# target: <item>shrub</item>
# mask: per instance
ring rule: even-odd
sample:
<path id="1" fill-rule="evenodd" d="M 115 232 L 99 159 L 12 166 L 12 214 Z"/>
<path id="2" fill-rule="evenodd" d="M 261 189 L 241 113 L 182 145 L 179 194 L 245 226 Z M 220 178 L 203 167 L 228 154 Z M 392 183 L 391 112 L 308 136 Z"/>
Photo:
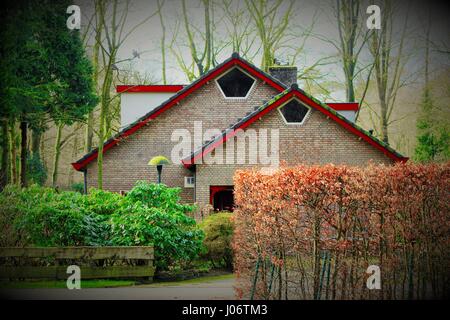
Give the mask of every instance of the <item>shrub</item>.
<path id="1" fill-rule="evenodd" d="M 450 209 L 448 200 L 450 196 L 450 162 L 440 165 L 397 164 L 392 166 L 369 166 L 362 168 L 342 165 L 302 166 L 281 169 L 269 176 L 256 171 L 238 171 L 235 176 L 235 193 L 236 209 L 234 213 L 235 231 L 233 242 L 235 257 L 234 266 L 239 279 L 238 294 L 246 296 L 256 288 L 256 298 L 297 299 L 405 299 L 448 298 L 449 286 Z M 376 292 L 366 289 L 367 268 L 370 264 L 380 266 L 382 288 Z M 255 288 L 254 283 L 256 267 L 259 273 Z"/>
<path id="2" fill-rule="evenodd" d="M 154 184 L 143 181 L 138 181 L 135 186 L 124 198 L 121 210 L 112 216 L 111 222 L 112 230 L 112 241 L 118 245 L 148 245 L 153 244 L 155 248 L 155 258 L 157 267 L 165 270 L 168 266 L 178 263 L 185 265 L 198 256 L 202 247 L 203 233 L 196 225 L 195 220 L 189 217 L 185 213 L 192 211 L 195 206 L 180 204 L 180 188 L 170 188 L 162 184 Z"/>
<path id="3" fill-rule="evenodd" d="M 29 182 L 35 183 L 41 186 L 44 185 L 44 184 L 47 179 L 47 171 L 39 155 L 40 154 L 31 154 L 33 155 L 27 157 L 26 163 L 27 169 L 27 178 Z"/>
<path id="4" fill-rule="evenodd" d="M 1 246 L 20 246 L 31 245 L 35 246 L 120 245 L 129 246 L 154 244 L 156 265 L 161 270 L 177 263 L 185 265 L 198 256 L 202 247 L 203 233 L 196 225 L 195 220 L 184 214 L 193 210 L 193 206 L 179 204 L 180 189 L 172 188 L 162 185 L 155 185 L 145 182 L 139 182 L 125 198 L 115 193 L 93 189 L 86 195 L 70 191 L 58 192 L 53 189 L 34 185 L 23 189 L 11 186 L 6 187 L 0 194 L 0 226 L 2 230 L 0 241 Z"/>
<path id="5" fill-rule="evenodd" d="M 77 192 L 81 193 L 82 195 L 84 192 L 84 184 L 80 182 L 78 183 L 73 183 L 71 186 L 71 190 Z"/>
<path id="6" fill-rule="evenodd" d="M 233 234 L 233 229 L 232 214 L 228 212 L 221 212 L 219 213 L 211 214 L 200 224 L 200 228 L 204 231 L 205 237 L 203 242 L 206 248 L 205 256 L 213 263 L 213 267 L 221 266 L 232 270 L 233 255 L 231 246 L 231 242 Z"/>

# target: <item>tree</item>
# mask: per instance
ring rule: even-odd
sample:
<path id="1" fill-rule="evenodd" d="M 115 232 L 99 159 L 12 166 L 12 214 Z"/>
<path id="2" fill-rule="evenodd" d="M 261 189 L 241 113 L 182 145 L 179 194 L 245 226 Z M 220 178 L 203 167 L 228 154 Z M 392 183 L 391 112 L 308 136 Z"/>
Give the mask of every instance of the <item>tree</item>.
<path id="1" fill-rule="evenodd" d="M 78 31 L 71 31 L 66 26 L 66 16 L 60 13 L 65 12 L 70 2 L 66 1 L 55 2 L 49 1 L 30 1 L 25 3 L 11 4 L 2 34 L 2 38 L 4 45 L 4 59 L 1 66 L 2 76 L 6 85 L 5 93 L 2 102 L 6 107 L 5 116 L 13 123 L 20 122 L 21 141 L 20 164 L 20 181 L 23 186 L 27 185 L 28 129 L 33 128 L 41 130 L 46 119 L 50 119 L 58 124 L 70 124 L 81 119 L 95 104 L 96 98 L 92 91 L 91 68 L 89 60 L 85 57 L 83 48 Z M 39 143 L 35 140 L 33 148 L 38 148 Z"/>
<path id="2" fill-rule="evenodd" d="M 111 92 L 115 76 L 113 71 L 118 70 L 117 65 L 121 62 L 132 60 L 140 55 L 136 52 L 132 58 L 117 60 L 118 51 L 126 40 L 135 30 L 157 14 L 157 11 L 151 14 L 141 21 L 137 23 L 126 32 L 124 30 L 128 17 L 130 1 L 128 0 L 123 3 L 123 8 L 118 7 L 120 4 L 118 0 L 111 1 L 111 7 L 103 0 L 96 9 L 102 22 L 102 29 L 105 40 L 101 37 L 95 39 L 101 49 L 102 73 L 102 78 L 98 81 L 101 85 L 99 90 L 100 102 L 100 114 L 98 134 L 98 156 L 97 160 L 98 172 L 98 188 L 102 190 L 103 184 L 103 145 L 106 140 L 111 134 L 112 130 L 111 126 L 112 118 L 110 107 L 112 101 L 116 96 L 111 97 Z M 107 18 L 107 9 L 111 9 L 111 15 Z"/>
<path id="3" fill-rule="evenodd" d="M 251 16 L 256 29 L 262 48 L 261 67 L 265 72 L 274 63 L 276 56 L 276 51 L 280 49 L 283 40 L 285 39 L 290 20 L 294 12 L 294 5 L 295 1 L 291 0 L 287 1 L 279 0 L 274 1 L 260 0 L 246 0 L 247 9 Z M 286 4 L 286 9 L 282 6 Z"/>
<path id="4" fill-rule="evenodd" d="M 388 144 L 389 140 L 388 126 L 390 125 L 392 113 L 395 107 L 395 103 L 398 91 L 402 87 L 406 84 L 406 80 L 404 79 L 405 67 L 408 57 L 404 51 L 406 32 L 408 30 L 409 4 L 400 32 L 395 31 L 393 26 L 394 20 L 392 4 L 390 0 L 383 0 L 383 13 L 381 19 L 381 29 L 373 32 L 371 38 L 370 51 L 373 57 L 374 68 L 377 87 L 378 98 L 380 107 L 380 113 L 374 115 L 379 119 L 380 133 L 382 141 Z M 395 38 L 399 36 L 397 49 L 395 47 Z"/>
<path id="5" fill-rule="evenodd" d="M 215 32 L 214 9 L 214 3 L 210 0 L 200 0 L 201 4 L 204 10 L 203 21 L 203 28 L 196 27 L 192 21 L 186 4 L 186 0 L 181 0 L 182 22 L 186 38 L 183 44 L 187 43 L 190 60 L 187 62 L 183 57 L 182 50 L 176 48 L 176 40 L 178 36 L 179 25 L 177 24 L 173 33 L 173 38 L 170 45 L 170 49 L 176 60 L 179 66 L 185 74 L 189 81 L 193 81 L 204 74 L 217 65 L 216 58 L 217 54 L 215 42 Z"/>
<path id="6" fill-rule="evenodd" d="M 431 89 L 429 75 L 430 50 L 431 14 L 429 16 L 425 34 L 425 68 L 424 75 L 425 81 L 422 98 L 421 107 L 421 112 L 417 120 L 417 128 L 418 132 L 417 139 L 417 144 L 414 157 L 417 161 L 423 162 L 448 159 L 450 158 L 450 133 L 446 126 L 440 125 L 434 117 L 435 109 Z"/>

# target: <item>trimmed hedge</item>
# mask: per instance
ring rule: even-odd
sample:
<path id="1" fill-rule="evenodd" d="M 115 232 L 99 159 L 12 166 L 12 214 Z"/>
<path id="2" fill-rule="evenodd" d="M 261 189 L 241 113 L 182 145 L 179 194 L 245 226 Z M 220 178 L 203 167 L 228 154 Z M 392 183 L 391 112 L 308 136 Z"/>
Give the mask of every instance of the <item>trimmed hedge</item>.
<path id="1" fill-rule="evenodd" d="M 233 254 L 231 244 L 234 228 L 232 218 L 232 213 L 226 212 L 220 212 L 218 213 L 214 213 L 209 216 L 200 224 L 200 228 L 204 231 L 205 237 L 203 242 L 206 248 L 204 256 L 210 260 L 214 267 L 224 267 L 231 270 L 233 261 Z"/>

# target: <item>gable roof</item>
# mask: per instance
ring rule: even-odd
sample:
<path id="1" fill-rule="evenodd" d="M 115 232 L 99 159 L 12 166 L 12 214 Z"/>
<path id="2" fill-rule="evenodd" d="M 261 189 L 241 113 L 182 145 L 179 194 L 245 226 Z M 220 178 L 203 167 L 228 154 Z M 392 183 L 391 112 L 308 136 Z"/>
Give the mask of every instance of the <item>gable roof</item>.
<path id="1" fill-rule="evenodd" d="M 149 112 L 124 128 L 115 135 L 106 141 L 103 146 L 103 154 L 116 145 L 123 139 L 131 135 L 164 112 L 176 105 L 182 100 L 201 87 L 227 70 L 233 67 L 238 66 L 251 75 L 265 82 L 280 92 L 287 88 L 283 83 L 264 72 L 252 64 L 240 57 L 237 53 L 233 53 L 231 57 L 190 84 L 181 89 L 177 93 Z M 95 148 L 77 161 L 71 164 L 76 170 L 81 171 L 90 163 L 98 157 L 98 148 Z"/>
<path id="2" fill-rule="evenodd" d="M 341 115 L 332 107 L 317 100 L 300 89 L 295 83 L 288 89 L 275 96 L 270 100 L 261 106 L 255 109 L 237 122 L 226 129 L 219 135 L 204 143 L 201 148 L 195 151 L 188 157 L 182 160 L 183 165 L 187 168 L 192 167 L 197 159 L 201 158 L 225 142 L 232 137 L 236 135 L 239 129 L 243 130 L 258 119 L 260 119 L 266 114 L 287 102 L 291 99 L 295 97 L 307 105 L 319 111 L 336 122 L 347 130 L 356 135 L 395 161 L 405 162 L 409 159 L 403 156 L 397 152 L 388 145 L 373 136 L 362 128 Z"/>

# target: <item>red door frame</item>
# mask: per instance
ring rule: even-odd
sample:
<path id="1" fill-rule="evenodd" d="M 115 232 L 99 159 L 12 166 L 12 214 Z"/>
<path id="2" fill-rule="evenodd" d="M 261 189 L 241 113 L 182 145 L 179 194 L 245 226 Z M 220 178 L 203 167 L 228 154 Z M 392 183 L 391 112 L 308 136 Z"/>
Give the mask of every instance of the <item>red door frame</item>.
<path id="1" fill-rule="evenodd" d="M 210 186 L 210 204 L 213 205 L 213 201 L 215 194 L 221 191 L 228 190 L 234 191 L 234 186 L 229 186 L 229 185 L 227 186 Z"/>

